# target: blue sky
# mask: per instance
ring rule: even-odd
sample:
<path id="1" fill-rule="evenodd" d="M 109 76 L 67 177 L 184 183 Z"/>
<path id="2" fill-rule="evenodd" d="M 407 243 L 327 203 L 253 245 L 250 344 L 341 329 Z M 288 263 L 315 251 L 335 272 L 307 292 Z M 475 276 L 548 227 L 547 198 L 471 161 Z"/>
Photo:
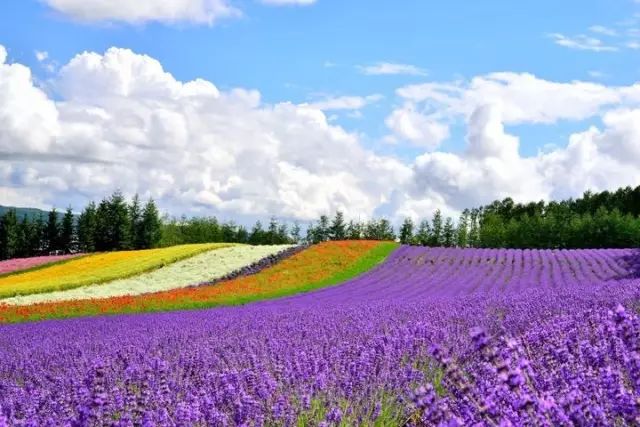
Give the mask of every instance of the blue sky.
<path id="1" fill-rule="evenodd" d="M 170 19 L 149 0 L 139 2 L 150 5 L 140 16 L 132 5 L 101 9 L 99 0 L 6 0 L 0 3 L 0 44 L 8 51 L 6 64 L 26 66 L 32 73 L 32 86 L 43 93 L 64 119 L 69 104 L 80 108 L 81 89 L 67 90 L 72 72 L 63 77 L 65 66 L 84 52 L 94 52 L 104 59 L 109 48 L 116 47 L 157 60 L 175 81 L 185 83 L 199 78 L 212 83 L 222 93 L 234 94 L 234 88 L 259 91 L 260 103 L 247 108 L 267 112 L 286 102 L 298 107 L 306 103 L 322 111 L 332 134 L 337 129 L 353 138 L 361 156 L 377 156 L 373 163 L 397 162 L 387 182 L 368 186 L 366 174 L 346 179 L 337 172 L 322 172 L 322 164 L 304 167 L 315 177 L 332 183 L 345 179 L 356 186 L 351 194 L 329 189 L 307 210 L 293 207 L 305 198 L 259 209 L 241 205 L 255 192 L 238 184 L 236 201 L 227 206 L 219 200 L 222 177 L 202 176 L 197 181 L 206 181 L 200 199 L 191 197 L 185 183 L 181 194 L 158 192 L 141 182 L 124 189 L 158 197 L 171 212 L 198 210 L 240 215 L 269 214 L 302 218 L 343 207 L 350 194 L 356 199 L 353 214 L 425 215 L 436 206 L 455 213 L 466 202 L 480 202 L 515 192 L 503 183 L 514 180 L 513 172 L 491 164 L 492 152 L 480 149 L 484 158 L 470 157 L 470 136 L 474 122 L 487 132 L 481 134 L 503 147 L 510 144 L 495 141 L 512 136 L 519 137 L 518 160 L 528 164 L 519 170 L 540 175 L 531 178 L 529 193 L 517 189 L 513 197 L 535 199 L 578 194 L 586 188 L 640 184 L 637 174 L 622 180 L 586 163 L 581 171 L 584 183 L 561 184 L 559 157 L 566 159 L 572 135 L 583 134 L 593 127 L 605 135 L 591 141 L 603 155 L 603 165 L 616 160 L 617 147 L 607 139 L 627 131 L 631 152 L 637 143 L 635 128 L 621 129 L 617 114 L 637 108 L 634 86 L 640 73 L 640 4 L 631 0 L 549 1 L 525 2 L 497 1 L 401 1 L 387 2 L 318 0 L 307 4 L 270 4 L 246 0 L 177 0 Z M 4 189 L 7 197 L 43 205 L 82 201 L 97 196 L 88 188 L 77 188 L 71 181 L 51 187 L 47 171 L 39 169 L 44 151 L 26 161 L 32 153 L 12 147 L 2 161 L 16 178 Z M 496 80 L 487 76 L 501 71 L 510 75 L 498 83 L 507 90 L 486 103 L 499 109 L 515 104 L 527 112 L 486 115 L 505 130 L 494 136 L 492 124 L 472 121 L 473 112 L 481 108 L 488 89 L 476 90 L 475 79 Z M 459 89 L 456 105 L 429 97 L 403 96 L 398 91 L 423 84 L 453 85 Z M 43 150 L 53 158 L 77 149 L 77 141 L 63 143 L 70 123 L 56 123 L 60 135 Z M 475 196 L 455 168 L 492 169 L 475 177 L 486 187 Z M 538 83 L 565 84 L 563 100 L 548 118 L 546 102 L 555 108 L 553 86 L 536 98 Z M 260 135 L 275 134 L 281 149 L 295 150 L 296 142 L 272 129 L 260 129 Z M 106 112 L 115 113 L 111 95 L 102 92 L 95 100 Z M 282 195 L 283 181 L 275 176 L 272 192 Z M 213 135 L 207 140 L 200 131 L 206 147 L 223 143 Z M 85 88 L 101 77 L 93 74 L 81 81 Z M 588 111 L 572 111 L 584 99 Z M 534 75 L 536 80 L 519 81 L 523 75 Z M 115 180 L 99 189 L 123 185 Z M 594 88 L 573 84 L 578 81 L 592 83 Z M 39 180 L 24 179 L 29 173 L 39 175 Z M 524 97 L 518 89 L 531 84 Z M 179 112 L 191 120 L 182 103 Z M 424 182 L 437 182 L 433 188 L 424 188 Z M 556 149 L 556 156 L 540 157 Z M 128 102 L 140 101 L 127 94 Z M 303 162 L 288 161 L 299 168 Z M 123 143 L 109 139 L 104 144 Z M 115 172 L 101 169 L 105 176 Z M 502 156 L 506 165 L 514 162 Z"/>

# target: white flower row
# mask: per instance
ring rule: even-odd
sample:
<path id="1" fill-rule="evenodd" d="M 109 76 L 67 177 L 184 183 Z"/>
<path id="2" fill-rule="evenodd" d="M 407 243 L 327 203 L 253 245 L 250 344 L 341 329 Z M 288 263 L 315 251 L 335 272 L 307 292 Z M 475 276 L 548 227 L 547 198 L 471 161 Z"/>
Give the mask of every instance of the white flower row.
<path id="1" fill-rule="evenodd" d="M 97 298 L 105 298 L 129 295 L 137 295 L 171 290 L 190 286 L 220 278 L 232 272 L 256 262 L 270 255 L 274 255 L 291 247 L 293 245 L 278 245 L 260 246 L 238 245 L 209 251 L 144 274 L 125 279 L 68 290 L 14 297 L 1 300 L 2 303 L 12 305 L 28 305 L 37 303 Z"/>

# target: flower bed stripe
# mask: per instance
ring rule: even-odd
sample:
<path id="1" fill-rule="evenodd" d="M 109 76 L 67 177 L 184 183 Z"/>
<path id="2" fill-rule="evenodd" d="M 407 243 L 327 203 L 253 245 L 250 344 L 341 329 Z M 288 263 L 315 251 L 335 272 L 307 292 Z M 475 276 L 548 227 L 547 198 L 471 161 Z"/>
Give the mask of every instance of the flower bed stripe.
<path id="1" fill-rule="evenodd" d="M 108 314 L 164 311 L 193 309 L 227 305 L 235 305 L 296 294 L 334 285 L 350 279 L 372 268 L 383 261 L 398 245 L 392 242 L 364 241 L 336 241 L 315 245 L 257 274 L 236 279 L 209 286 L 179 289 L 160 293 L 102 299 L 80 300 L 38 304 L 26 306 L 12 306 L 0 304 L 0 322 L 14 322 L 55 318 L 62 318 Z"/>
<path id="2" fill-rule="evenodd" d="M 42 256 L 23 258 L 7 259 L 9 260 L 0 261 L 0 277 L 5 277 L 11 275 L 18 274 L 50 266 L 55 263 L 59 263 L 67 261 L 80 256 L 84 256 L 84 254 L 68 254 L 70 255 L 47 256 Z"/>
<path id="3" fill-rule="evenodd" d="M 0 298 L 70 289 L 129 277 L 156 269 L 168 264 L 193 256 L 206 251 L 226 246 L 222 244 L 198 244 L 176 246 L 167 248 L 133 251 L 125 251 L 95 254 L 37 270 L 0 278 Z"/>
<path id="4" fill-rule="evenodd" d="M 19 296 L 3 300 L 3 304 L 16 305 L 25 305 L 48 302 L 76 300 L 81 299 L 97 299 L 160 292 L 191 286 L 227 276 L 231 273 L 239 270 L 243 267 L 288 249 L 291 245 L 256 246 L 239 245 L 209 251 L 199 254 L 187 259 L 173 263 L 159 269 L 125 279 L 117 280 L 102 284 L 54 292 Z"/>

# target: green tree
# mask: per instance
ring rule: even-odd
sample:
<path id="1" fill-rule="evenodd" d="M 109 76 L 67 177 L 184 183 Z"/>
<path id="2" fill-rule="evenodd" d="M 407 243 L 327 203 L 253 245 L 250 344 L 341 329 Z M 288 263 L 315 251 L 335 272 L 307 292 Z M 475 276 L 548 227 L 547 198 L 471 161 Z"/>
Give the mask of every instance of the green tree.
<path id="1" fill-rule="evenodd" d="M 110 235 L 110 212 L 109 201 L 105 198 L 103 198 L 96 208 L 95 215 L 95 232 L 93 236 L 93 239 L 96 251 L 104 251 L 113 250 Z"/>
<path id="2" fill-rule="evenodd" d="M 467 247 L 468 241 L 468 233 L 469 209 L 464 209 L 459 219 L 457 228 L 456 233 L 456 245 L 463 248 Z"/>
<path id="3" fill-rule="evenodd" d="M 264 241 L 265 239 L 264 235 L 265 233 L 262 226 L 261 222 L 258 220 L 253 227 L 249 237 L 249 243 L 253 245 L 261 245 L 265 243 Z"/>
<path id="4" fill-rule="evenodd" d="M 423 219 L 419 224 L 418 229 L 414 238 L 416 244 L 423 246 L 429 246 L 432 240 L 431 233 L 431 227 L 430 223 L 427 219 Z"/>
<path id="5" fill-rule="evenodd" d="M 469 220 L 469 229 L 468 242 L 470 247 L 479 247 L 480 243 L 480 228 L 479 224 L 481 213 L 480 209 L 476 208 L 473 208 L 470 213 Z"/>
<path id="6" fill-rule="evenodd" d="M 55 251 L 60 250 L 60 226 L 58 222 L 58 216 L 57 212 L 54 207 L 48 214 L 48 219 L 46 229 L 46 234 L 47 250 L 51 252 L 51 251 Z"/>
<path id="7" fill-rule="evenodd" d="M 8 259 L 16 257 L 19 249 L 19 236 L 17 216 L 15 210 L 11 209 L 4 214 L 0 223 L 0 258 L 4 259 Z"/>
<path id="8" fill-rule="evenodd" d="M 249 242 L 249 233 L 245 227 L 241 225 L 241 226 L 238 227 L 236 235 L 236 242 L 241 243 L 245 244 Z"/>
<path id="9" fill-rule="evenodd" d="M 278 222 L 276 218 L 272 216 L 270 220 L 267 232 L 267 236 L 266 237 L 267 241 L 263 243 L 265 243 L 273 245 L 278 243 L 278 226 L 279 226 Z"/>
<path id="10" fill-rule="evenodd" d="M 451 247 L 455 246 L 456 241 L 455 240 L 455 229 L 453 221 L 451 217 L 447 217 L 444 224 L 442 238 L 443 246 L 447 247 Z"/>
<path id="11" fill-rule="evenodd" d="M 94 202 L 90 202 L 80 215 L 77 226 L 78 234 L 78 241 L 80 250 L 86 252 L 94 252 L 96 249 L 96 242 L 95 242 L 97 230 L 96 229 L 96 206 Z"/>
<path id="12" fill-rule="evenodd" d="M 327 215 L 321 215 L 318 222 L 317 226 L 315 228 L 314 243 L 323 242 L 329 240 L 330 234 L 329 223 L 329 219 Z"/>
<path id="13" fill-rule="evenodd" d="M 431 231 L 431 246 L 443 246 L 443 223 L 441 210 L 437 209 L 434 213 L 432 220 Z"/>
<path id="14" fill-rule="evenodd" d="M 35 255 L 42 253 L 46 246 L 45 243 L 45 231 L 46 227 L 44 219 L 41 213 L 31 224 L 32 230 L 30 234 L 29 249 L 30 247 L 30 254 Z"/>
<path id="15" fill-rule="evenodd" d="M 293 225 L 290 232 L 290 240 L 295 244 L 299 244 L 301 241 L 301 228 L 299 222 L 295 221 Z"/>
<path id="16" fill-rule="evenodd" d="M 108 216 L 107 220 L 108 240 L 108 245 L 110 250 L 117 250 L 130 249 L 131 245 L 129 208 L 122 193 L 118 190 L 111 195 L 108 204 Z M 147 239 L 150 235 L 145 235 L 145 245 L 150 244 Z"/>
<path id="17" fill-rule="evenodd" d="M 342 211 L 337 211 L 329 229 L 329 238 L 332 240 L 346 240 L 346 225 L 344 219 L 344 215 Z"/>
<path id="18" fill-rule="evenodd" d="M 363 228 L 361 223 L 353 220 L 350 220 L 346 228 L 346 238 L 349 240 L 358 240 L 362 239 L 363 232 Z"/>
<path id="19" fill-rule="evenodd" d="M 30 247 L 31 235 L 33 228 L 31 222 L 26 214 L 24 214 L 22 219 L 17 225 L 17 245 L 16 256 L 21 257 L 28 257 L 34 255 Z"/>
<path id="20" fill-rule="evenodd" d="M 142 222 L 142 210 L 138 194 L 136 193 L 133 198 L 130 205 L 128 206 L 129 222 L 129 228 L 128 232 L 130 237 L 130 244 L 132 248 L 139 249 L 144 246 L 144 242 Z"/>
<path id="21" fill-rule="evenodd" d="M 409 244 L 413 243 L 414 238 L 413 234 L 413 230 L 414 226 L 412 219 L 407 217 L 402 224 L 400 229 L 400 233 L 399 237 L 402 244 Z"/>
<path id="22" fill-rule="evenodd" d="M 73 213 L 71 207 L 68 207 L 63 217 L 60 233 L 60 249 L 68 253 L 72 252 L 75 248 L 75 241 L 74 218 Z"/>
<path id="23" fill-rule="evenodd" d="M 145 249 L 158 247 L 161 239 L 161 221 L 159 212 L 153 199 L 149 199 L 143 210 L 142 217 L 142 241 L 144 250 Z"/>

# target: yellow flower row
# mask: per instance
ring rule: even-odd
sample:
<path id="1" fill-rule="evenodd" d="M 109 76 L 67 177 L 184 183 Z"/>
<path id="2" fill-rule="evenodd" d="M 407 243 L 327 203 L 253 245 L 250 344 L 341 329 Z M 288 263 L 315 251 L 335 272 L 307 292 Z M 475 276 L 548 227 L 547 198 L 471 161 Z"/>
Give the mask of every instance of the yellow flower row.
<path id="1" fill-rule="evenodd" d="M 120 279 L 137 275 L 192 256 L 206 251 L 228 246 L 230 244 L 190 244 L 156 249 L 102 253 L 95 254 L 75 259 L 65 263 L 38 270 L 0 278 L 0 298 L 69 289 Z"/>

